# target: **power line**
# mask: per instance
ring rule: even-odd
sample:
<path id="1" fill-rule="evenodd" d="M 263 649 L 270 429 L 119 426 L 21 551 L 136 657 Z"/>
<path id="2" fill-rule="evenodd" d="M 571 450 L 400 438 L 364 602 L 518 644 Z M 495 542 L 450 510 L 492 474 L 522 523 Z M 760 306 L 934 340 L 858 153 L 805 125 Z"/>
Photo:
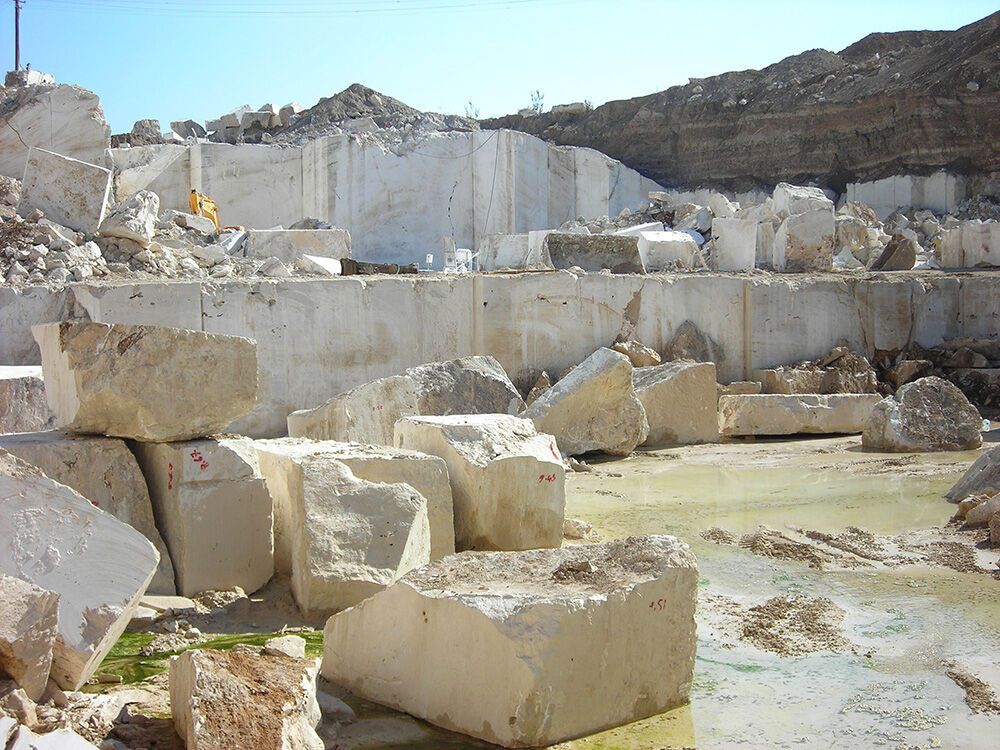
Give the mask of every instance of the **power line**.
<path id="1" fill-rule="evenodd" d="M 439 11 L 469 11 L 499 9 L 512 9 L 532 6 L 565 4 L 575 0 L 372 0 L 368 2 L 325 0 L 310 2 L 298 0 L 277 5 L 271 0 L 236 2 L 225 0 L 218 2 L 196 2 L 192 0 L 90 0 L 86 4 L 75 0 L 34 0 L 33 4 L 48 6 L 55 10 L 122 15 L 159 15 L 192 16 L 220 15 L 252 17 L 297 16 L 398 15 Z"/>

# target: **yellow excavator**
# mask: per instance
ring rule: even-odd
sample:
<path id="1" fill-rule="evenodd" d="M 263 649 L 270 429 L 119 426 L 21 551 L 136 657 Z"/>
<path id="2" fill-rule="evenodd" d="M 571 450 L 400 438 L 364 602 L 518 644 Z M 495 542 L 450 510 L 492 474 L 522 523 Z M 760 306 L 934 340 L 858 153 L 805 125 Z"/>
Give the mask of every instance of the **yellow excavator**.
<path id="1" fill-rule="evenodd" d="M 206 195 L 200 193 L 193 188 L 190 193 L 190 202 L 191 210 L 194 215 L 205 217 L 212 221 L 217 231 L 224 230 L 232 230 L 243 231 L 245 227 L 239 226 L 221 226 L 220 223 L 217 203 Z"/>

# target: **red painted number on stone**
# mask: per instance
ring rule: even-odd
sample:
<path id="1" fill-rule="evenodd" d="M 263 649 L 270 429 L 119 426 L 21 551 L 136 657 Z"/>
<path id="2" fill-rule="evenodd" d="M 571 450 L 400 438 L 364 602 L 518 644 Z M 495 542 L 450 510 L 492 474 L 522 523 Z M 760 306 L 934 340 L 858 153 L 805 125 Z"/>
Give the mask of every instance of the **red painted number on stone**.
<path id="1" fill-rule="evenodd" d="M 540 475 L 538 481 L 540 483 L 544 481 L 550 483 L 556 480 L 556 474 L 551 474 L 549 475 Z"/>
<path id="2" fill-rule="evenodd" d="M 209 465 L 206 459 L 204 459 L 202 454 L 198 450 L 194 450 L 189 454 L 195 464 L 199 465 L 201 470 L 203 471 L 207 469 Z"/>
<path id="3" fill-rule="evenodd" d="M 666 600 L 662 598 L 651 602 L 650 601 L 649 608 L 655 611 L 663 611 L 665 607 Z"/>
<path id="4" fill-rule="evenodd" d="M 558 452 L 554 443 L 550 445 L 550 449 L 556 460 L 561 462 L 561 458 Z"/>
<path id="5" fill-rule="evenodd" d="M 373 405 L 371 408 L 373 412 L 383 410 L 383 405 Z"/>
<path id="6" fill-rule="evenodd" d="M 169 462 L 168 467 L 168 490 L 172 489 L 173 477 L 173 464 Z"/>

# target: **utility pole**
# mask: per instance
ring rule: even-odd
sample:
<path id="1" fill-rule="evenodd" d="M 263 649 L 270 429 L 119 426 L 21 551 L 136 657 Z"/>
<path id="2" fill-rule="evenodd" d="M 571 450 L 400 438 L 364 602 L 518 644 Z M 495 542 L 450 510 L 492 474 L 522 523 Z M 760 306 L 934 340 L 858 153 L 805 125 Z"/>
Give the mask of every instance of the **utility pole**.
<path id="1" fill-rule="evenodd" d="M 23 0 L 14 0 L 15 12 L 15 71 L 20 71 L 19 31 L 19 23 L 20 11 Z"/>

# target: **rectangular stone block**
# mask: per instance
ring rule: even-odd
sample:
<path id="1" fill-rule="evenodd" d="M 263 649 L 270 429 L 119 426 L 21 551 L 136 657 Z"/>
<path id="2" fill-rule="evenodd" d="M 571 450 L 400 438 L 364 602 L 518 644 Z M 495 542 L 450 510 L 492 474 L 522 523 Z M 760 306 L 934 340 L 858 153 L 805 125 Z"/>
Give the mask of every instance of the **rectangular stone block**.
<path id="1" fill-rule="evenodd" d="M 647 272 L 654 272 L 668 269 L 679 263 L 684 269 L 692 269 L 696 267 L 699 249 L 697 244 L 689 233 L 676 231 L 643 231 L 638 234 L 638 251 L 643 264 Z"/>
<path id="2" fill-rule="evenodd" d="M 18 212 L 22 217 L 34 209 L 42 210 L 46 218 L 75 230 L 95 234 L 103 220 L 107 209 L 112 183 L 111 170 L 38 148 L 32 148 L 29 152 L 24 174 Z"/>
<path id="3" fill-rule="evenodd" d="M 63 690 L 77 690 L 90 678 L 127 625 L 157 567 L 158 555 L 152 544 L 137 531 L 94 506 L 75 491 L 46 477 L 36 468 L 0 448 L 0 571 L 59 594 L 58 631 L 53 651 L 51 676 Z"/>
<path id="4" fill-rule="evenodd" d="M 778 272 L 789 272 L 827 271 L 831 268 L 835 238 L 835 219 L 832 207 L 816 209 L 792 215 L 782 222 L 775 235 L 773 243 L 772 266 Z"/>
<path id="5" fill-rule="evenodd" d="M 715 270 L 725 272 L 744 272 L 752 270 L 755 266 L 758 226 L 758 221 L 734 218 L 714 218 L 712 226 L 712 265 Z"/>
<path id="6" fill-rule="evenodd" d="M 877 403 L 883 398 L 876 394 L 798 395 L 773 394 L 721 396 L 719 400 L 719 429 L 723 436 L 814 434 L 860 434 Z"/>
<path id="7" fill-rule="evenodd" d="M 660 713 L 688 702 L 697 643 L 694 617 L 698 569 L 689 548 L 671 536 L 651 536 L 565 549 L 518 552 L 465 552 L 428 565 L 356 607 L 331 617 L 324 630 L 323 676 L 358 695 L 408 713 L 438 725 L 507 747 L 546 746 Z"/>
<path id="8" fill-rule="evenodd" d="M 27 365 L 23 366 L 0 366 L 0 434 L 46 430 L 54 427 L 55 417 L 48 405 L 40 366 Z"/>
<path id="9" fill-rule="evenodd" d="M 586 271 L 596 272 L 606 268 L 617 274 L 644 274 L 646 270 L 638 250 L 638 238 L 633 236 L 575 234 L 560 232 L 551 232 L 545 237 L 543 244 L 553 265 L 557 269 L 581 268 Z"/>
<path id="10" fill-rule="evenodd" d="M 715 364 L 711 363 L 672 362 L 658 366 L 634 368 L 632 375 L 635 392 L 644 409 L 649 426 L 649 434 L 644 445 L 687 444 L 718 441 L 718 393 Z"/>
<path id="11" fill-rule="evenodd" d="M 238 586 L 250 594 L 268 582 L 274 571 L 272 528 L 272 503 L 259 470 L 253 441 L 245 438 L 227 438 L 164 443 L 131 442 L 130 446 L 145 476 L 158 526 L 163 535 L 174 566 L 177 591 L 181 596 L 190 596 L 206 590 L 226 589 Z"/>
<path id="12" fill-rule="evenodd" d="M 98 436 L 72 435 L 57 430 L 13 435 L 0 435 L 0 447 L 37 467 L 48 477 L 75 490 L 97 507 L 140 532 L 156 547 L 160 560 L 155 574 L 147 589 L 149 593 L 171 595 L 175 593 L 173 568 L 167 548 L 154 522 L 152 507 L 145 480 L 133 455 L 122 440 Z"/>
<path id="13" fill-rule="evenodd" d="M 0 674 L 6 674 L 13 678 L 31 700 L 38 702 L 45 690 L 51 666 L 53 648 L 58 632 L 58 594 L 38 587 L 26 581 L 0 573 Z"/>
<path id="14" fill-rule="evenodd" d="M 346 229 L 332 228 L 311 230 L 264 230 L 252 229 L 248 230 L 243 250 L 246 257 L 259 258 L 276 257 L 284 263 L 291 263 L 304 254 L 336 259 L 351 258 L 351 235 Z"/>

